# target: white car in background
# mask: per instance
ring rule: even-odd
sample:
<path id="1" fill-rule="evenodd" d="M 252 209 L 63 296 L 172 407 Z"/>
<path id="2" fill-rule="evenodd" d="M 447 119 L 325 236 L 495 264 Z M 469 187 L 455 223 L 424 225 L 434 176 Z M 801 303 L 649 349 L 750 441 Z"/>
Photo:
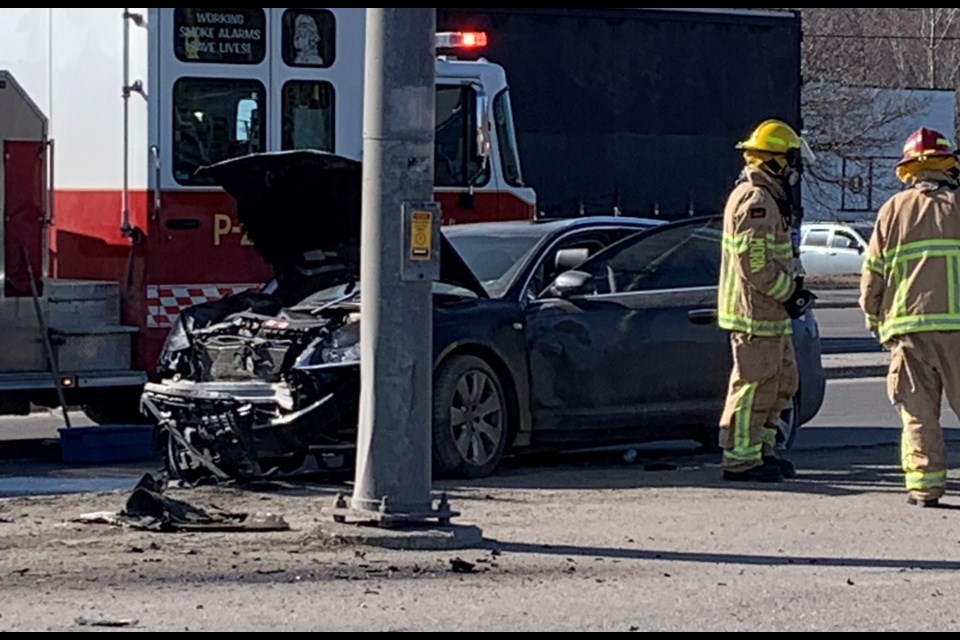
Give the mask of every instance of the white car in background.
<path id="1" fill-rule="evenodd" d="M 801 227 L 801 261 L 806 275 L 843 275 L 860 274 L 873 227 L 873 222 L 804 222 Z"/>

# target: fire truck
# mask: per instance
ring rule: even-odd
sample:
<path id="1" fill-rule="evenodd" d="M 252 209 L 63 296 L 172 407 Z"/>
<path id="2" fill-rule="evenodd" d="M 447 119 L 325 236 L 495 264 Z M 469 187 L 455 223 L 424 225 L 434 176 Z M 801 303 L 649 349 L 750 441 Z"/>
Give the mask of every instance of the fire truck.
<path id="1" fill-rule="evenodd" d="M 0 140 L 5 155 L 0 177 L 2 286 L 0 290 L 0 413 L 25 413 L 31 405 L 80 405 L 98 423 L 139 419 L 138 401 L 172 321 L 184 307 L 264 284 L 271 275 L 238 224 L 231 196 L 194 174 L 198 167 L 255 152 L 311 148 L 362 159 L 365 8 L 254 8 L 0 9 L 0 57 L 6 70 L 0 73 Z M 482 58 L 457 59 L 457 49 L 482 49 L 486 32 L 450 32 L 437 35 L 435 193 L 445 224 L 535 217 L 535 194 L 522 180 L 505 71 Z"/>

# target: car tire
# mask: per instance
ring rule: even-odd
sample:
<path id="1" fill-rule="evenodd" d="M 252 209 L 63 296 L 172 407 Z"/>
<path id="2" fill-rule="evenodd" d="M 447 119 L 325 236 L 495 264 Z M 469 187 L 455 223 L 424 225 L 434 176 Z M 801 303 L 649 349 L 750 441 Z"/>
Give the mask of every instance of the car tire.
<path id="1" fill-rule="evenodd" d="M 194 460 L 192 455 L 165 430 L 160 435 L 163 457 L 164 469 L 170 479 L 180 481 L 188 485 L 193 485 L 208 480 L 215 480 L 214 476 L 210 470 Z"/>
<path id="2" fill-rule="evenodd" d="M 479 478 L 490 475 L 499 464 L 505 451 L 510 431 L 508 399 L 501 379 L 487 362 L 475 356 L 455 355 L 441 364 L 435 375 L 433 399 L 433 471 L 438 477 Z"/>
<path id="3" fill-rule="evenodd" d="M 799 424 L 800 406 L 799 395 L 795 395 L 792 399 L 790 404 L 781 414 L 781 428 L 777 436 L 776 448 L 782 450 L 788 450 L 792 448 L 801 425 Z"/>

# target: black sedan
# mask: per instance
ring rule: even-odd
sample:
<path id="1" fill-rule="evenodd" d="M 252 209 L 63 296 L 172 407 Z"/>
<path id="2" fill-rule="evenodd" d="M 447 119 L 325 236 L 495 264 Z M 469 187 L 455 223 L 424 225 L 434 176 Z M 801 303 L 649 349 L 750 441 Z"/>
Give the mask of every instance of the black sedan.
<path id="1" fill-rule="evenodd" d="M 670 223 L 626 217 L 591 217 L 565 220 L 488 223 L 444 227 L 441 237 L 441 278 L 434 289 L 433 469 L 438 476 L 481 477 L 494 472 L 505 453 L 663 440 L 693 439 L 714 446 L 731 364 L 728 336 L 716 324 L 716 298 L 720 261 L 720 219 L 700 218 Z M 317 173 L 339 174 L 329 183 L 357 191 L 337 199 L 338 213 L 359 215 L 359 165 L 325 153 L 290 152 L 244 157 L 213 166 L 210 174 L 238 199 L 238 213 L 251 238 L 278 273 L 276 283 L 265 291 L 244 293 L 186 310 L 172 331 L 158 367 L 160 381 L 148 384 L 142 401 L 167 434 L 168 470 L 189 480 L 205 476 L 252 478 L 304 468 L 305 460 L 353 446 L 356 435 L 359 357 L 358 226 L 346 215 L 323 235 L 309 229 L 322 215 L 286 222 L 275 215 L 309 199 L 295 191 L 318 188 Z M 795 323 L 794 336 L 800 372 L 800 391 L 784 415 L 781 446 L 791 447 L 798 428 L 820 411 L 825 385 L 816 320 L 810 311 Z M 308 260 L 320 252 L 323 269 Z"/>

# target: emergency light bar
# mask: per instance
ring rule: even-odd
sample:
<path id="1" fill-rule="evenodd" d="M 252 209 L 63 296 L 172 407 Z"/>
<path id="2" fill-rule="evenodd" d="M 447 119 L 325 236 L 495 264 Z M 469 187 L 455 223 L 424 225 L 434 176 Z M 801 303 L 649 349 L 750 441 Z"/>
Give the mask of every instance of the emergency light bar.
<path id="1" fill-rule="evenodd" d="M 487 34 L 484 32 L 442 32 L 436 34 L 436 49 L 473 49 L 487 46 Z"/>

